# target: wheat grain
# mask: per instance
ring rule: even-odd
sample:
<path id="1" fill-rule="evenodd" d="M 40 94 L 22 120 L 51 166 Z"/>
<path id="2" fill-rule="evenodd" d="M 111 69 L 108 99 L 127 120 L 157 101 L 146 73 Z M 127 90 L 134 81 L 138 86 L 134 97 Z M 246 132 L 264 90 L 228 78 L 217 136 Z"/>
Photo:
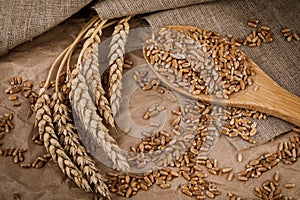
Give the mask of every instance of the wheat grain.
<path id="1" fill-rule="evenodd" d="M 58 164 L 63 173 L 67 175 L 71 179 L 75 182 L 78 186 L 86 191 L 92 191 L 92 190 L 88 182 L 81 172 L 71 160 L 62 147 L 59 142 L 56 134 L 52 120 L 52 112 L 50 108 L 51 100 L 45 92 L 45 88 L 40 89 L 40 94 L 38 98 L 35 106 L 36 110 L 36 122 L 35 122 L 38 127 L 39 131 L 40 139 L 44 141 L 44 145 L 47 151 L 51 155 L 53 160 Z"/>
<path id="2" fill-rule="evenodd" d="M 267 180 L 263 182 L 261 187 L 255 187 L 254 190 L 255 191 L 254 194 L 255 196 L 261 199 L 290 199 L 284 196 L 281 191 L 283 190 L 279 187 L 279 180 L 275 180 L 276 173 L 273 180 Z"/>
<path id="3" fill-rule="evenodd" d="M 280 161 L 284 163 L 285 164 L 290 165 L 297 161 L 298 158 L 300 154 L 296 154 L 299 150 L 299 137 L 297 136 L 291 136 L 289 142 L 282 142 L 278 144 L 278 147 L 277 152 L 272 153 L 268 153 L 259 157 L 254 160 L 250 161 L 248 165 L 245 166 L 245 170 L 241 171 L 238 175 L 248 178 L 256 178 L 260 177 L 263 173 L 275 167 Z M 279 179 L 277 176 L 276 180 Z M 275 175 L 278 176 L 280 175 Z"/>
<path id="4" fill-rule="evenodd" d="M 109 67 L 110 65 L 109 74 L 109 90 L 110 102 L 112 110 L 113 116 L 114 114 L 115 116 L 118 111 L 120 106 L 121 99 L 122 81 L 121 83 L 124 61 L 125 47 L 127 40 L 129 29 L 129 25 L 128 21 L 129 21 L 131 17 L 129 16 L 119 21 L 114 30 L 112 40 L 110 44 L 109 61 Z"/>
<path id="5" fill-rule="evenodd" d="M 145 42 L 144 47 L 145 59 L 153 66 L 154 70 L 168 80 L 168 82 L 175 86 L 183 89 L 194 95 L 202 93 L 207 94 L 211 94 L 219 98 L 229 98 L 229 95 L 244 89 L 247 85 L 251 85 L 247 79 L 250 78 L 252 71 L 248 59 L 240 50 L 236 49 L 235 44 L 220 35 L 219 33 L 200 29 L 193 29 L 186 31 L 178 31 L 167 28 L 163 28 L 152 33 L 151 37 Z M 234 68 L 229 69 L 226 62 L 231 60 Z M 238 80 L 236 85 L 232 86 L 233 80 Z"/>
<path id="6" fill-rule="evenodd" d="M 9 100 L 12 101 L 16 101 L 18 98 L 18 96 L 16 95 L 11 95 L 10 97 L 9 95 Z"/>
<path id="7" fill-rule="evenodd" d="M 21 200 L 21 198 L 19 194 L 17 193 L 13 193 L 13 199 L 16 200 Z"/>
<path id="8" fill-rule="evenodd" d="M 295 184 L 293 183 L 288 183 L 284 184 L 284 187 L 288 189 L 294 188 L 295 186 Z"/>
<path id="9" fill-rule="evenodd" d="M 23 163 L 19 165 L 21 166 L 19 167 L 26 168 L 31 168 L 31 164 L 27 164 Z"/>

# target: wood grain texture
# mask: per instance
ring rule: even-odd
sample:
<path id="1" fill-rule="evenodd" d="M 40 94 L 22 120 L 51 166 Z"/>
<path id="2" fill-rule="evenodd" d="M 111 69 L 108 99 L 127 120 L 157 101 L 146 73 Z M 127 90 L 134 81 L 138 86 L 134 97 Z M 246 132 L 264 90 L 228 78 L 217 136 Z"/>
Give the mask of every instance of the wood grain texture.
<path id="1" fill-rule="evenodd" d="M 282 119 L 295 125 L 300 127 L 300 97 L 292 94 L 280 86 L 275 82 L 256 64 L 250 59 L 249 60 L 253 70 L 257 74 L 251 78 L 253 78 L 253 85 L 245 87 L 246 89 L 230 95 L 229 99 L 222 99 L 209 95 L 202 94 L 196 95 L 190 93 L 184 89 L 178 88 L 173 85 L 164 77 L 157 72 L 150 63 L 146 56 L 146 52 L 144 51 L 144 56 L 149 66 L 159 79 L 171 89 L 184 95 L 191 98 L 215 104 L 220 104 L 226 106 L 238 107 L 243 108 L 260 111 L 278 118 Z M 195 27 L 187 26 L 181 26 L 178 25 L 174 26 L 168 26 L 165 28 L 170 28 L 174 30 L 186 30 L 195 29 Z M 254 87 L 258 87 L 257 91 L 255 91 Z"/>

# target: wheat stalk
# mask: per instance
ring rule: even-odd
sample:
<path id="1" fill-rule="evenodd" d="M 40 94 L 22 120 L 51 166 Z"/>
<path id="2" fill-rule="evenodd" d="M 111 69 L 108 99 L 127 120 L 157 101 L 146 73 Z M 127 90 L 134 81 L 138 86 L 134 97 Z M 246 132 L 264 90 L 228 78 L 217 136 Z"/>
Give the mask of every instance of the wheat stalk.
<path id="1" fill-rule="evenodd" d="M 50 107 L 51 101 L 50 97 L 45 92 L 45 88 L 42 88 L 41 90 L 35 106 L 36 112 L 36 124 L 38 127 L 40 137 L 43 139 L 45 147 L 47 151 L 51 155 L 54 162 L 56 162 L 64 174 L 65 174 L 71 179 L 81 188 L 88 192 L 92 191 L 91 187 L 89 183 L 82 173 L 76 166 L 65 152 L 58 140 L 54 127 L 52 119 L 52 111 Z"/>
<path id="2" fill-rule="evenodd" d="M 129 165 L 125 156 L 121 153 L 122 151 L 113 138 L 109 135 L 109 131 L 102 122 L 102 118 L 97 114 L 97 109 L 89 93 L 89 89 L 87 85 L 86 75 L 88 71 L 87 70 L 91 68 L 90 65 L 97 63 L 97 66 L 92 66 L 94 67 L 98 67 L 98 62 L 93 61 L 93 55 L 97 50 L 97 42 L 101 42 L 98 33 L 102 30 L 103 26 L 106 21 L 99 24 L 94 33 L 86 41 L 79 56 L 76 69 L 72 71 L 72 76 L 70 98 L 72 101 L 74 110 L 84 127 L 114 163 L 113 167 L 118 169 L 125 170 L 129 168 Z"/>
<path id="3" fill-rule="evenodd" d="M 103 179 L 103 178 L 91 157 L 89 157 L 84 147 L 79 142 L 78 134 L 74 132 L 74 127 L 71 120 L 70 111 L 63 102 L 63 95 L 58 90 L 58 86 L 60 74 L 66 62 L 67 62 L 67 74 L 70 75 L 70 60 L 77 44 L 82 40 L 84 36 L 92 26 L 100 22 L 99 17 L 94 17 L 89 22 L 81 31 L 73 43 L 60 54 L 53 63 L 50 69 L 45 85 L 40 91 L 39 97 L 35 106 L 36 112 L 36 125 L 38 125 L 40 137 L 44 142 L 46 149 L 51 155 L 54 161 L 58 163 L 60 169 L 80 187 L 86 191 L 92 191 L 92 189 L 97 192 L 110 199 L 110 193 Z M 55 92 L 52 97 L 52 101 L 46 93 L 52 73 L 59 62 L 60 64 L 56 77 L 56 81 Z M 55 128 L 58 130 L 58 134 L 63 141 L 63 145 L 60 144 Z M 78 169 L 74 162 L 78 165 L 80 169 Z M 71 160 L 67 153 L 73 158 Z"/>
<path id="4" fill-rule="evenodd" d="M 104 184 L 104 179 L 99 170 L 96 166 L 93 160 L 88 154 L 85 147 L 81 145 L 79 141 L 79 137 L 75 130 L 71 116 L 71 110 L 64 103 L 66 98 L 64 94 L 60 92 L 56 92 L 52 97 L 54 104 L 53 110 L 54 110 L 53 116 L 53 120 L 56 125 L 58 132 L 59 136 L 63 137 L 64 148 L 67 153 L 72 156 L 72 159 L 87 178 L 94 191 L 100 194 L 109 199 L 110 199 L 110 193 L 105 183 Z"/>
<path id="5" fill-rule="evenodd" d="M 52 65 L 45 84 L 44 88 L 46 88 L 47 85 L 48 87 L 49 82 L 53 69 L 56 65 L 59 59 L 61 59 L 60 56 L 63 56 L 61 61 L 60 64 L 57 74 L 60 74 L 63 68 L 67 61 L 67 71 L 69 76 L 70 72 L 70 59 L 73 54 L 75 48 L 78 44 L 83 38 L 84 36 L 93 25 L 99 21 L 99 17 L 97 16 L 95 17 L 94 17 L 88 22 L 86 26 L 84 26 L 72 44 L 64 51 L 65 53 L 60 54 L 58 58 L 56 59 Z M 58 91 L 58 84 L 57 83 L 56 85 L 55 90 Z M 59 80 L 57 79 L 60 77 L 56 77 L 56 84 Z"/>
<path id="6" fill-rule="evenodd" d="M 110 101 L 112 112 L 114 116 L 116 115 L 118 111 L 120 106 L 121 100 L 122 80 L 121 82 L 124 62 L 125 48 L 129 31 L 129 25 L 128 21 L 129 21 L 131 17 L 130 16 L 120 20 L 116 26 L 115 26 L 112 39 L 110 44 L 109 61 L 109 87 L 108 92 L 109 90 Z"/>
<path id="7" fill-rule="evenodd" d="M 73 161 L 78 165 L 80 169 L 85 175 L 89 181 L 95 192 L 99 193 L 106 197 L 110 200 L 110 193 L 104 181 L 103 176 L 99 173 L 100 171 L 95 165 L 93 160 L 87 153 L 85 147 L 81 145 L 79 141 L 79 137 L 75 130 L 71 117 L 71 111 L 64 103 L 65 98 L 64 94 L 58 91 L 58 81 L 56 81 L 55 94 L 51 97 L 53 98 L 54 120 L 56 124 L 59 135 L 64 144 L 65 151 L 72 156 Z M 82 38 L 91 41 L 89 39 L 97 28 L 98 24 L 103 25 L 104 23 L 99 20 L 94 23 L 92 28 L 86 30 L 86 34 Z M 71 51 L 63 58 L 67 58 L 67 75 L 70 71 L 70 61 L 73 51 Z M 64 63 L 61 63 L 55 80 L 59 80 L 60 74 L 62 70 Z M 67 78 L 67 87 L 70 86 L 70 79 Z M 115 22 L 111 22 L 104 26 L 109 26 Z M 96 41 L 100 41 L 100 37 L 95 37 Z M 79 59 L 80 61 L 82 54 L 80 54 Z M 84 46 L 84 50 L 85 48 L 88 46 Z M 93 70 L 99 70 L 94 68 Z M 90 77 L 86 77 L 90 79 Z"/>

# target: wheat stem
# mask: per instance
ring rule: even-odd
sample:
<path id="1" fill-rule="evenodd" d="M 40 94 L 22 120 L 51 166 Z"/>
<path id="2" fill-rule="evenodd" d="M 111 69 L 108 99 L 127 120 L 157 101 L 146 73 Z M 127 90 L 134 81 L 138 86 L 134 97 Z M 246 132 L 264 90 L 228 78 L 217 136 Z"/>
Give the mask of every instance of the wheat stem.
<path id="1" fill-rule="evenodd" d="M 73 45 L 68 46 L 61 54 L 60 52 L 60 54 L 55 60 L 52 64 L 49 71 L 46 81 L 44 85 L 44 88 L 47 88 L 49 85 L 50 79 L 54 69 L 58 63 L 70 48 Z M 82 29 L 80 33 L 82 32 L 86 32 L 91 25 L 92 24 L 94 24 L 99 18 L 100 17 L 96 16 L 92 18 Z"/>
<path id="2" fill-rule="evenodd" d="M 73 51 L 76 46 L 80 41 L 85 34 L 93 25 L 98 19 L 98 17 L 93 17 L 88 23 L 82 30 L 78 35 L 74 41 L 70 46 L 62 60 L 59 67 L 57 74 L 60 74 L 67 59 L 71 52 L 73 52 Z M 56 84 L 55 87 L 55 91 L 58 91 L 58 84 Z M 56 83 L 58 83 L 58 81 L 60 80 L 56 79 Z"/>
<path id="3" fill-rule="evenodd" d="M 52 74 L 54 69 L 58 63 L 62 58 L 65 54 L 69 48 L 71 46 L 68 46 L 63 52 L 59 54 L 59 55 L 52 64 L 49 71 L 46 81 L 43 87 L 43 88 L 47 89 L 45 88 L 48 88 L 50 82 L 51 76 Z"/>

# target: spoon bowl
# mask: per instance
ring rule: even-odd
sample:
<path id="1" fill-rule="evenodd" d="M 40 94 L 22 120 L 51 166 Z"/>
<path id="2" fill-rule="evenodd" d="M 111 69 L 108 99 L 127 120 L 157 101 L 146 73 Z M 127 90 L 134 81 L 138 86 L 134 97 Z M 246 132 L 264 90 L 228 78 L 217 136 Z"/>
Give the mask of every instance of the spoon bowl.
<path id="1" fill-rule="evenodd" d="M 289 92 L 280 86 L 275 82 L 252 60 L 248 57 L 248 62 L 251 66 L 252 70 L 255 74 L 255 76 L 251 77 L 253 80 L 253 85 L 247 85 L 246 88 L 235 93 L 230 94 L 228 98 L 220 98 L 213 95 L 208 94 L 208 95 L 200 93 L 201 94 L 195 94 L 191 93 L 187 90 L 180 87 L 177 87 L 169 81 L 166 77 L 162 75 L 157 71 L 147 55 L 146 48 L 146 44 L 144 43 L 143 53 L 146 61 L 154 73 L 159 79 L 162 82 L 171 89 L 188 97 L 206 102 L 227 106 L 236 107 L 254 110 L 259 111 L 278 118 L 282 119 L 295 125 L 300 127 L 300 97 L 297 96 Z M 169 26 L 163 27 L 167 29 L 174 31 L 182 31 L 197 30 L 197 27 L 175 25 L 177 26 Z"/>

